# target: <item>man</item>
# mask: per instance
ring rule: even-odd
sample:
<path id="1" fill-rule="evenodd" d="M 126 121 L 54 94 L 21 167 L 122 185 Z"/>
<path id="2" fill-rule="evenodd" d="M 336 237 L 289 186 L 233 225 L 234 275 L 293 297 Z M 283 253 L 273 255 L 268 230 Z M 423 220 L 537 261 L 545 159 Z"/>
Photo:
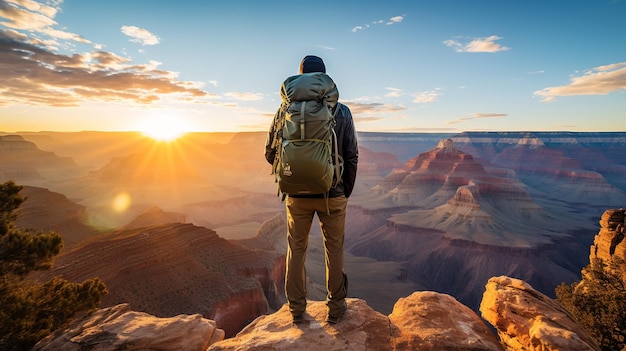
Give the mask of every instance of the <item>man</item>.
<path id="1" fill-rule="evenodd" d="M 288 242 L 286 265 L 285 292 L 289 308 L 295 323 L 303 321 L 306 308 L 306 283 L 305 260 L 310 228 L 315 214 L 317 214 L 324 239 L 326 271 L 326 285 L 327 293 L 326 304 L 328 309 L 327 322 L 333 324 L 338 322 L 347 309 L 345 299 L 347 295 L 347 277 L 344 272 L 344 259 L 343 250 L 347 201 L 353 190 L 357 172 L 358 148 L 354 124 L 350 109 L 337 101 L 332 110 L 336 123 L 334 129 L 337 136 L 337 152 L 343 158 L 344 166 L 341 180 L 326 194 L 317 194 L 303 195 L 287 194 L 286 207 L 288 226 L 287 238 Z M 300 74 L 317 72 L 326 73 L 326 68 L 322 58 L 310 55 L 303 58 L 300 65 Z M 276 120 L 282 117 L 283 109 L 279 109 L 271 126 L 266 144 L 265 157 L 270 164 L 274 163 L 277 151 L 274 143 Z M 334 84 L 327 89 L 338 98 L 338 93 Z"/>

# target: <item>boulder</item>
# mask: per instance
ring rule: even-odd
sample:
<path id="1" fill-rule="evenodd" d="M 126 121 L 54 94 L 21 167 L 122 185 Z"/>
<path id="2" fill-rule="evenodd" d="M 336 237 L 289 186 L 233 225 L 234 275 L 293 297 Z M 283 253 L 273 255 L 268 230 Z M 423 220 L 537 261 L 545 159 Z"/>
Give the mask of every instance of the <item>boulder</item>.
<path id="1" fill-rule="evenodd" d="M 52 335 L 36 344 L 32 351 L 95 351 L 140 350 L 179 351 L 205 351 L 208 346 L 224 338 L 224 331 L 217 328 L 214 321 L 203 318 L 200 314 L 190 315 L 180 315 L 168 318 L 159 318 L 145 313 L 132 311 L 129 304 L 120 304 L 105 309 L 101 309 L 70 324 L 66 329 Z"/>
<path id="2" fill-rule="evenodd" d="M 286 305 L 273 314 L 259 317 L 234 337 L 214 344 L 209 347 L 208 351 L 252 351 L 305 350 L 310 351 L 321 350 L 325 351 L 354 350 L 391 350 L 391 327 L 387 317 L 369 307 L 364 300 L 357 299 L 347 299 L 348 309 L 339 323 L 332 325 L 325 322 L 327 312 L 325 302 L 317 301 L 308 301 L 304 323 L 292 324 L 292 317 Z"/>
<path id="3" fill-rule="evenodd" d="M 399 299 L 389 317 L 394 329 L 394 350 L 454 350 L 459 351 L 502 350 L 498 339 L 477 314 L 450 295 L 428 291 L 414 293 L 408 297 Z"/>
<path id="4" fill-rule="evenodd" d="M 581 351 L 596 351 L 600 350 L 589 335 L 574 321 L 569 313 L 556 301 L 537 291 L 524 281 L 504 276 L 491 278 L 486 285 L 486 289 L 480 307 L 481 316 L 494 326 L 506 350 Z"/>
<path id="5" fill-rule="evenodd" d="M 372 350 L 382 351 L 429 350 L 502 350 L 496 337 L 475 313 L 448 295 L 432 292 L 416 292 L 411 295 L 398 301 L 390 315 L 386 316 L 373 310 L 362 299 L 347 298 L 348 310 L 339 323 L 333 325 L 325 322 L 326 314 L 325 301 L 308 301 L 304 323 L 293 324 L 291 315 L 286 305 L 274 314 L 259 317 L 252 323 L 233 338 L 217 342 L 209 347 L 209 351 L 250 351 L 305 350 L 309 351 Z"/>

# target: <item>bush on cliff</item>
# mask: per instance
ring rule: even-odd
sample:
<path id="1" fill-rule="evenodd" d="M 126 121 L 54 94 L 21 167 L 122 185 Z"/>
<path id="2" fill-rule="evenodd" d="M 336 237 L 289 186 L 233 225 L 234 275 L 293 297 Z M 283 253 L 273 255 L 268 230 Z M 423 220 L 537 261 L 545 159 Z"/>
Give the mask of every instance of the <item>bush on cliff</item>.
<path id="1" fill-rule="evenodd" d="M 573 316 L 577 321 L 596 341 L 603 351 L 621 351 L 626 349 L 626 289 L 623 277 L 626 272 L 626 260 L 616 256 L 607 264 L 600 259 L 593 259 L 588 266 L 583 269 L 582 281 L 568 285 L 563 283 L 556 288 L 557 299 Z"/>
<path id="2" fill-rule="evenodd" d="M 45 233 L 31 229 L 23 229 L 15 227 L 15 221 L 19 215 L 18 208 L 25 199 L 19 194 L 22 188 L 11 181 L 0 184 L 0 307 L 0 350 L 30 350 L 36 342 L 71 321 L 78 312 L 94 310 L 99 306 L 102 298 L 107 292 L 104 284 L 98 277 L 81 283 L 72 283 L 57 277 L 43 284 L 34 283 L 24 279 L 27 274 L 35 270 L 51 269 L 54 257 L 60 252 L 63 244 L 61 236 L 54 232 Z"/>

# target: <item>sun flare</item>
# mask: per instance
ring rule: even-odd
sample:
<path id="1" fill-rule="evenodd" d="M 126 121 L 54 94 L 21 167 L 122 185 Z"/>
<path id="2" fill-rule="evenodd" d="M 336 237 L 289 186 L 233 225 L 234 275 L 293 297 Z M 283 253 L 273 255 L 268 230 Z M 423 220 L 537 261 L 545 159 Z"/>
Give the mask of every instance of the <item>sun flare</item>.
<path id="1" fill-rule="evenodd" d="M 140 126 L 139 129 L 142 134 L 155 140 L 166 142 L 173 141 L 187 133 L 188 131 L 185 121 L 181 118 L 177 118 L 176 116 L 168 115 L 156 115 L 145 119 Z"/>

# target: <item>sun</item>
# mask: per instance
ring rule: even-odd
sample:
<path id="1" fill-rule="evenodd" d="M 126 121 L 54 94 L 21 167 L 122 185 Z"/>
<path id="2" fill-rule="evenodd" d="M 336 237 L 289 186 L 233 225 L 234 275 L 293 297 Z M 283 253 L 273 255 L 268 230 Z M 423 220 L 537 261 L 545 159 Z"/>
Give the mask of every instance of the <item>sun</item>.
<path id="1" fill-rule="evenodd" d="M 173 141 L 187 133 L 189 130 L 184 119 L 173 115 L 157 114 L 159 115 L 153 115 L 146 118 L 140 124 L 139 129 L 142 134 L 151 138 L 157 141 L 168 142 Z"/>

